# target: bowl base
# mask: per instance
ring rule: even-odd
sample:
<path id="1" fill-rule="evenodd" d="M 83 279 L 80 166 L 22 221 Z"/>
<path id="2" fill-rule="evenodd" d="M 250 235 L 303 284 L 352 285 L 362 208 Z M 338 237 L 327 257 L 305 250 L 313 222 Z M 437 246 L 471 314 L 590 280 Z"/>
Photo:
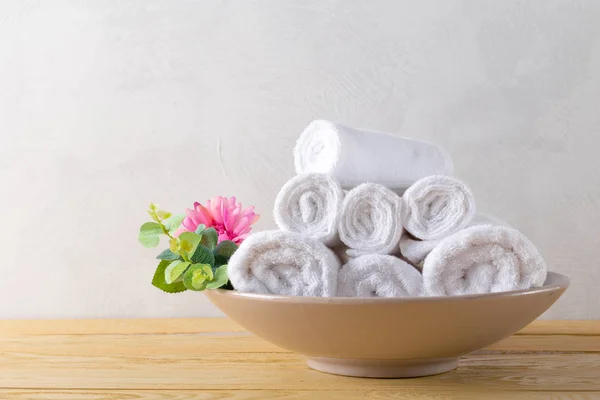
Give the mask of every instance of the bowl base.
<path id="1" fill-rule="evenodd" d="M 309 367 L 318 371 L 339 375 L 370 378 L 402 378 L 419 377 L 438 374 L 448 372 L 458 367 L 458 358 L 410 359 L 412 360 L 385 360 L 363 359 L 350 359 L 330 358 L 312 357 L 307 359 L 307 363 Z"/>

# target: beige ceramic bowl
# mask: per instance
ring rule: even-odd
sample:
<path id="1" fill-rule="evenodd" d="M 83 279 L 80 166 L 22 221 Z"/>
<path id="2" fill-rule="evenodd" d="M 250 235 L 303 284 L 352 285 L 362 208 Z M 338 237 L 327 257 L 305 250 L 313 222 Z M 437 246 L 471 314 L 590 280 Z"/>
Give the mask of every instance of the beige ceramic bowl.
<path id="1" fill-rule="evenodd" d="M 416 377 L 447 372 L 457 367 L 458 357 L 498 341 L 514 333 L 538 317 L 556 301 L 569 285 L 568 277 L 550 272 L 543 287 L 526 290 L 489 294 L 446 297 L 408 298 L 332 298 L 261 295 L 222 290 L 210 290 L 205 292 L 209 299 L 229 317 L 257 335 L 281 347 L 307 356 L 309 366 L 320 371 L 336 374 L 364 377 Z"/>

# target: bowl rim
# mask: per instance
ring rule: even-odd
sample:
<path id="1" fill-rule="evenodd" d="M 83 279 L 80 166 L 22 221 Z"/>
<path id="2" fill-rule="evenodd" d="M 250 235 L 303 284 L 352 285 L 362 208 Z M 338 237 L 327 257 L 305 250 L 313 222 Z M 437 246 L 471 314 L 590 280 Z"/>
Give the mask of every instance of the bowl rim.
<path id="1" fill-rule="evenodd" d="M 566 290 L 570 283 L 570 279 L 566 276 L 552 271 L 548 271 L 546 280 L 551 280 L 551 282 L 540 287 L 510 291 L 490 293 L 447 296 L 400 297 L 396 298 L 356 297 L 328 297 L 306 296 L 297 296 L 251 293 L 241 292 L 234 290 L 216 289 L 205 291 L 210 297 L 211 292 L 225 296 L 277 302 L 308 303 L 339 304 L 387 303 L 439 302 L 460 301 L 464 300 L 487 299 L 491 299 L 501 297 L 510 297 L 526 295 L 536 293 L 552 292 L 558 290 Z"/>

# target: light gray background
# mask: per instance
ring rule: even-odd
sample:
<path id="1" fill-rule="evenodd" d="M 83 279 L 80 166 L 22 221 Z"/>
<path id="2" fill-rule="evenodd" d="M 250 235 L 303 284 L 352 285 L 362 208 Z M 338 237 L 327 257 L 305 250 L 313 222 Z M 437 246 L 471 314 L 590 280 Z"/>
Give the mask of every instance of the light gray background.
<path id="1" fill-rule="evenodd" d="M 154 0 L 42 1 L 5 0 L 0 5 L 0 318 L 197 316 L 220 315 L 200 293 L 166 296 L 148 284 L 154 270 L 154 252 L 143 249 L 136 241 L 137 228 L 146 219 L 145 208 L 150 200 L 176 211 L 215 195 L 236 195 L 245 205 L 254 204 L 263 217 L 257 229 L 273 228 L 271 208 L 277 190 L 293 173 L 291 147 L 304 126 L 317 117 L 434 141 L 446 147 L 454 157 L 457 175 L 472 185 L 480 210 L 492 213 L 522 230 L 539 246 L 551 269 L 571 276 L 572 287 L 544 318 L 600 318 L 600 268 L 598 264 L 600 211 L 600 1 L 341 1 L 158 1 Z"/>

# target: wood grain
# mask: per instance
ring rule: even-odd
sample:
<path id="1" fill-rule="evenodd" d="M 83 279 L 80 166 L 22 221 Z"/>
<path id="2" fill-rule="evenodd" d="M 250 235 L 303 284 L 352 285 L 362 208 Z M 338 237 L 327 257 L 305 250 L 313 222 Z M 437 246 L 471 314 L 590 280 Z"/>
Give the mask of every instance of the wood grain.
<path id="1" fill-rule="evenodd" d="M 486 349 L 502 351 L 515 351 L 542 352 L 547 351 L 574 352 L 596 352 L 600 351 L 600 335 L 596 336 L 587 335 L 581 336 L 559 335 L 515 335 L 490 346 Z"/>
<path id="2" fill-rule="evenodd" d="M 556 320 L 552 321 L 542 320 L 537 320 L 520 331 L 515 334 L 518 335 L 595 335 L 600 335 L 600 320 Z"/>
<path id="3" fill-rule="evenodd" d="M 174 318 L 170 319 L 103 319 L 73 320 L 10 320 L 0 321 L 0 335 L 28 335 L 81 334 L 85 335 L 100 334 L 172 334 L 210 332 L 245 332 L 246 330 L 238 324 L 227 318 Z M 600 335 L 600 320 L 564 321 L 550 321 L 538 320 L 516 333 L 516 335 Z"/>
<path id="4" fill-rule="evenodd" d="M 577 392 L 573 391 L 559 392 L 493 392 L 475 389 L 449 393 L 443 389 L 411 390 L 402 391 L 398 390 L 337 390 L 333 391 L 273 390 L 224 390 L 207 391 L 203 390 L 78 390 L 0 389 L 0 395 L 2 399 L 20 400 L 146 400 L 260 400 L 270 399 L 279 400 L 318 400 L 322 399 L 339 400 L 369 399 L 374 400 L 413 400 L 417 399 L 432 400 L 460 400 L 477 399 L 500 400 L 504 399 L 545 400 L 591 400 L 599 398 L 599 394 L 591 392 Z"/>
<path id="5" fill-rule="evenodd" d="M 550 321 L 536 322 L 519 333 L 488 348 L 461 359 L 459 368 L 449 373 L 430 377 L 400 380 L 359 379 L 324 374 L 308 369 L 302 357 L 257 338 L 227 319 L 178 319 L 172 320 L 46 321 L 0 321 L 0 399 L 267 399 L 414 399 L 505 399 L 589 399 L 600 398 L 600 324 L 595 321 Z"/>
<path id="6" fill-rule="evenodd" d="M 279 389 L 283 387 L 291 389 L 310 389 L 315 387 L 333 390 L 339 387 L 366 389 L 447 387 L 465 384 L 492 388 L 518 390 L 600 390 L 600 354 L 485 354 L 469 356 L 462 360 L 459 369 L 444 375 L 412 380 L 368 380 L 326 375 L 309 369 L 302 358 L 292 353 L 200 354 L 185 356 L 147 356 L 141 350 L 138 356 L 121 356 L 112 354 L 91 356 L 55 355 L 44 356 L 30 353 L 4 355 L 0 362 L 0 387 L 37 388 L 77 388 L 162 389 L 170 387 L 185 389 Z"/>
<path id="7" fill-rule="evenodd" d="M 263 340 L 246 332 L 238 332 L 224 333 L 214 333 L 163 335 L 152 334 L 136 335 L 92 335 L 4 336 L 0 342 L 0 359 L 7 353 L 15 352 L 42 355 L 87 356 L 113 354 L 125 356 L 133 356 L 140 355 L 140 346 L 143 346 L 143 356 L 190 356 L 199 354 L 204 355 L 227 352 L 231 354 L 238 353 L 287 353 L 288 351 Z M 526 336 L 513 336 L 489 347 L 485 350 L 521 352 L 600 352 L 600 336 L 536 335 Z"/>

